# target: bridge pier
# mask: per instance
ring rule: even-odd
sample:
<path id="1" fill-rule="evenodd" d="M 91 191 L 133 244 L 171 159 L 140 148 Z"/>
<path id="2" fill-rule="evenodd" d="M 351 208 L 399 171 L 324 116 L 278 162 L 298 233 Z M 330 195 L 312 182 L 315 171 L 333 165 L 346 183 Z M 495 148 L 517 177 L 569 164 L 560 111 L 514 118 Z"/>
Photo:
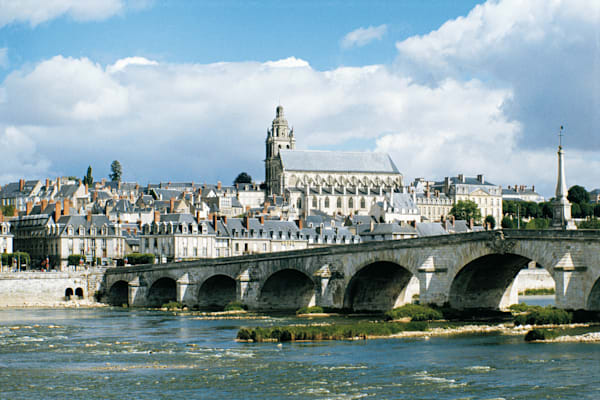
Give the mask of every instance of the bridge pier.
<path id="1" fill-rule="evenodd" d="M 188 306 L 192 305 L 196 305 L 198 302 L 198 293 L 197 284 L 189 279 L 189 274 L 185 273 L 181 278 L 176 281 L 176 285 L 177 301 Z"/>
<path id="2" fill-rule="evenodd" d="M 418 269 L 418 276 L 420 288 L 419 301 L 422 304 L 435 304 L 441 306 L 448 301 L 448 295 L 447 268 L 435 266 L 433 256 L 429 256 Z"/>
<path id="3" fill-rule="evenodd" d="M 142 307 L 146 305 L 146 300 L 148 296 L 148 288 L 147 284 L 143 278 L 137 277 L 128 283 L 128 303 L 130 307 Z"/>
<path id="4" fill-rule="evenodd" d="M 260 281 L 251 278 L 250 269 L 245 269 L 237 276 L 236 281 L 236 299 L 247 306 L 252 309 L 256 309 L 259 307 Z"/>

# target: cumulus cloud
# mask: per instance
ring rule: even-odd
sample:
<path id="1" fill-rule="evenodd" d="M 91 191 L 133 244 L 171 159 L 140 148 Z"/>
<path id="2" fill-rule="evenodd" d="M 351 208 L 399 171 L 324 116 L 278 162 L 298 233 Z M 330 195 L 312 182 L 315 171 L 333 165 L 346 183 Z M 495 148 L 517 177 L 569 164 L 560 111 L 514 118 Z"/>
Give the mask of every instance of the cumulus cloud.
<path id="1" fill-rule="evenodd" d="M 48 173 L 50 164 L 48 160 L 42 155 L 37 152 L 35 142 L 14 126 L 8 126 L 0 128 L 0 148 L 4 149 L 0 158 L 0 182 L 9 182 L 24 178 L 41 177 Z"/>
<path id="2" fill-rule="evenodd" d="M 600 115 L 597 111 L 600 107 L 600 43 L 598 26 L 600 26 L 600 2 L 583 0 L 533 0 L 529 1 L 504 0 L 492 1 L 476 6 L 466 17 L 448 21 L 437 30 L 423 36 L 415 36 L 397 43 L 398 54 L 397 65 L 400 73 L 409 75 L 419 83 L 434 86 L 447 79 L 479 78 L 492 87 L 503 87 L 512 90 L 512 96 L 501 107 L 507 118 L 518 121 L 522 124 L 524 134 L 519 142 L 522 146 L 541 148 L 556 144 L 556 133 L 560 125 L 566 125 L 568 138 L 566 142 L 571 148 L 600 150 Z"/>
<path id="3" fill-rule="evenodd" d="M 143 57 L 128 57 L 126 58 L 117 60 L 114 64 L 107 67 L 107 71 L 110 73 L 118 72 L 123 70 L 129 66 L 135 65 L 142 66 L 151 66 L 158 65 L 158 62 L 151 60 L 149 60 Z"/>
<path id="4" fill-rule="evenodd" d="M 346 34 L 342 39 L 341 44 L 342 48 L 348 49 L 354 47 L 361 47 L 366 45 L 376 40 L 381 40 L 387 31 L 387 25 L 383 24 L 378 26 L 370 26 L 366 28 L 361 27 L 357 29 Z"/>
<path id="5" fill-rule="evenodd" d="M 43 22 L 66 15 L 78 21 L 102 20 L 123 12 L 126 8 L 137 9 L 144 8 L 149 6 L 151 2 L 147 0 L 59 0 L 46 0 L 42 1 L 36 0 L 0 0 L 0 27 L 13 23 L 27 23 L 34 27 Z"/>

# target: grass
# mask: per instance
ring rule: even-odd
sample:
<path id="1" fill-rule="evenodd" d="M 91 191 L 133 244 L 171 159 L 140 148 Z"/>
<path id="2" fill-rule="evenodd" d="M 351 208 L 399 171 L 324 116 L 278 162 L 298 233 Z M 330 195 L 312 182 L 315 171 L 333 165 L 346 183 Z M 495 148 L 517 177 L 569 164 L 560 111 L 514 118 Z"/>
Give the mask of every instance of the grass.
<path id="1" fill-rule="evenodd" d="M 410 304 L 406 304 L 406 305 L 399 307 L 385 313 L 386 320 L 398 320 L 402 318 L 410 317 L 412 321 L 427 321 L 441 319 L 443 318 L 443 314 L 439 311 L 428 306 L 424 305 Z"/>
<path id="2" fill-rule="evenodd" d="M 233 301 L 229 303 L 224 307 L 224 311 L 242 311 L 247 310 L 247 306 L 244 304 L 238 301 Z"/>
<path id="3" fill-rule="evenodd" d="M 297 310 L 296 313 L 297 315 L 302 314 L 320 314 L 324 313 L 324 309 L 322 307 L 318 306 L 312 306 L 310 307 L 303 307 Z"/>
<path id="4" fill-rule="evenodd" d="M 516 325 L 536 325 L 559 324 L 570 324 L 573 318 L 572 313 L 553 307 L 527 306 L 529 307 L 525 309 L 518 314 L 512 316 L 515 324 Z"/>
<path id="5" fill-rule="evenodd" d="M 551 295 L 555 294 L 555 289 L 553 288 L 539 288 L 535 289 L 528 289 L 518 294 L 521 295 L 529 296 L 538 295 Z"/>
<path id="6" fill-rule="evenodd" d="M 397 322 L 367 322 L 363 321 L 350 324 L 320 325 L 286 326 L 280 326 L 265 328 L 260 327 L 252 328 L 243 328 L 238 331 L 237 339 L 257 342 L 270 341 L 276 341 L 280 342 L 304 340 L 340 340 L 357 338 L 357 337 L 365 339 L 370 336 L 388 336 L 405 331 L 426 331 L 429 327 L 428 323 L 423 321 L 403 323 Z"/>
<path id="7" fill-rule="evenodd" d="M 525 337 L 525 341 L 547 340 L 555 338 L 559 336 L 559 332 L 549 329 L 541 329 L 538 328 L 530 330 Z"/>
<path id="8" fill-rule="evenodd" d="M 170 302 L 163 304 L 161 308 L 165 308 L 169 310 L 176 310 L 181 309 L 183 308 L 183 304 L 179 302 L 175 301 L 170 301 Z"/>

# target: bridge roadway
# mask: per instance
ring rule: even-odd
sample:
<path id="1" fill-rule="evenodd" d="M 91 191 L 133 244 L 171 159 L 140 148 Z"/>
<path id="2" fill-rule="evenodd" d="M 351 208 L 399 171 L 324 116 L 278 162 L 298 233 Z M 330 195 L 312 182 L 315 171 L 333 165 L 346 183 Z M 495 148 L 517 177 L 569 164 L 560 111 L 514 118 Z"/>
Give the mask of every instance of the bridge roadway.
<path id="1" fill-rule="evenodd" d="M 421 304 L 449 304 L 457 309 L 472 308 L 503 309 L 517 301 L 518 294 L 512 284 L 518 272 L 533 260 L 552 275 L 556 288 L 556 306 L 567 309 L 600 310 L 600 231 L 536 231 L 499 230 L 472 233 L 326 247 L 303 250 L 163 264 L 147 265 L 110 269 L 105 273 L 104 285 L 107 302 L 117 305 L 126 303 L 132 306 L 159 306 L 170 300 L 176 300 L 189 306 L 220 307 L 236 299 L 252 309 L 273 310 L 290 310 L 310 305 L 357 310 L 386 310 L 412 301 L 414 295 L 419 295 Z"/>

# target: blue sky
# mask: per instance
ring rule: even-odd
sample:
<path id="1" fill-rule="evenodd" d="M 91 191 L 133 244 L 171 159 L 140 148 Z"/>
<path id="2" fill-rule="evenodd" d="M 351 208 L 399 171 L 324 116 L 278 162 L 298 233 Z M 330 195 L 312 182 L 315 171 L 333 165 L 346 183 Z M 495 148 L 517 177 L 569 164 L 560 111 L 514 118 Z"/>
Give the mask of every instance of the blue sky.
<path id="1" fill-rule="evenodd" d="M 567 182 L 598 188 L 600 105 L 600 4 L 583 0 L 478 1 L 234 1 L 60 0 L 53 2 L 0 0 L 0 147 L 12 150 L 0 159 L 0 185 L 17 179 L 83 174 L 90 163 L 97 179 L 108 176 L 110 162 L 116 158 L 124 165 L 124 178 L 142 183 L 161 181 L 229 182 L 241 171 L 247 171 L 257 180 L 263 179 L 264 136 L 279 101 L 284 105 L 289 122 L 295 126 L 298 148 L 388 151 L 408 180 L 418 177 L 441 179 L 448 175 L 484 173 L 490 181 L 500 184 L 534 184 L 546 197 L 553 193 L 556 171 L 556 134 L 560 125 L 566 127 Z"/>

